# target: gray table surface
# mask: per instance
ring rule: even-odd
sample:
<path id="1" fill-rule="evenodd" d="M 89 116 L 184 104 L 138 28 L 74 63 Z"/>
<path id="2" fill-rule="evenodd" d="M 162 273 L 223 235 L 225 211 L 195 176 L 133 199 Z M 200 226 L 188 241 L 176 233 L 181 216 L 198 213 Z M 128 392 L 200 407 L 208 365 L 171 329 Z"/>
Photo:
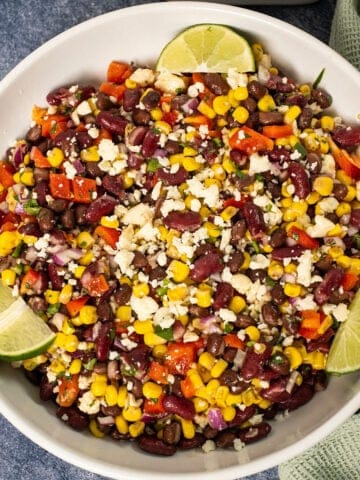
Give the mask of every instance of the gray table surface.
<path id="1" fill-rule="evenodd" d="M 0 0 L 0 80 L 20 61 L 39 46 L 59 33 L 85 20 L 110 11 L 142 3 L 153 3 L 147 0 L 100 0 L 96 1 L 80 0 Z M 104 477 L 79 469 L 66 463 L 37 446 L 18 431 L 0 414 L 0 480 L 105 480 Z M 256 6 L 251 9 L 279 18 L 301 28 L 324 42 L 328 43 L 332 19 L 336 0 L 321 0 L 313 4 L 300 6 Z M 278 480 L 277 468 L 274 468 L 247 478 L 247 480 Z M 234 4 L 241 4 L 241 0 L 234 0 Z"/>

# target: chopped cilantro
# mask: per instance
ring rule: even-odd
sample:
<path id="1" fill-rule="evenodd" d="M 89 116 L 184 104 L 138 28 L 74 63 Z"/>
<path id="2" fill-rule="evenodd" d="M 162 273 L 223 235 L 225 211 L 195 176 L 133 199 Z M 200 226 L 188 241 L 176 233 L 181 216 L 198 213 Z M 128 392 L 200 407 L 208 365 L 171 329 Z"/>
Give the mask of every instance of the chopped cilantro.
<path id="1" fill-rule="evenodd" d="M 360 234 L 358 233 L 356 233 L 353 237 L 353 241 L 357 249 L 360 250 Z"/>
<path id="2" fill-rule="evenodd" d="M 294 150 L 298 152 L 300 155 L 302 160 L 303 159 L 306 157 L 307 153 L 307 151 L 303 145 L 299 142 L 297 142 L 294 147 Z"/>
<path id="3" fill-rule="evenodd" d="M 277 282 L 271 278 L 270 277 L 266 277 L 265 282 L 266 286 L 272 287 L 276 285 Z"/>
<path id="4" fill-rule="evenodd" d="M 25 212 L 29 215 L 33 215 L 35 216 L 39 214 L 41 208 L 36 199 L 30 199 L 24 204 L 24 208 Z"/>
<path id="5" fill-rule="evenodd" d="M 150 158 L 147 164 L 147 171 L 153 173 L 157 171 L 157 170 L 160 166 L 159 160 L 156 158 Z"/>
<path id="6" fill-rule="evenodd" d="M 173 341 L 173 331 L 172 327 L 165 328 L 161 328 L 158 324 L 155 328 L 155 334 L 163 338 L 168 341 Z"/>
<path id="7" fill-rule="evenodd" d="M 52 135 L 56 133 L 58 124 L 56 121 L 52 124 L 50 131 L 51 136 Z"/>
<path id="8" fill-rule="evenodd" d="M 22 240 L 16 247 L 12 254 L 13 259 L 14 258 L 18 258 L 20 256 L 23 245 L 23 244 Z"/>
<path id="9" fill-rule="evenodd" d="M 157 295 L 161 297 L 167 294 L 168 290 L 168 288 L 164 286 L 160 286 L 162 287 L 158 287 L 156 290 Z"/>
<path id="10" fill-rule="evenodd" d="M 217 137 L 216 136 L 213 140 L 213 143 L 219 148 L 223 146 L 223 143 L 221 139 Z"/>
<path id="11" fill-rule="evenodd" d="M 233 329 L 233 325 L 229 324 L 231 323 L 226 323 L 224 327 L 224 332 L 226 333 L 230 333 Z"/>
<path id="12" fill-rule="evenodd" d="M 262 174 L 258 173 L 255 175 L 255 179 L 260 182 L 264 182 L 264 176 Z"/>
<path id="13" fill-rule="evenodd" d="M 271 212 L 272 208 L 272 204 L 267 204 L 265 207 L 265 211 L 267 212 Z"/>
<path id="14" fill-rule="evenodd" d="M 89 371 L 92 371 L 97 361 L 97 359 L 95 358 L 93 358 L 90 360 L 85 364 L 84 363 L 84 368 Z"/>
<path id="15" fill-rule="evenodd" d="M 53 315 L 59 311 L 61 304 L 59 303 L 55 303 L 57 304 L 52 304 L 48 306 L 47 310 L 47 314 L 52 315 Z"/>
<path id="16" fill-rule="evenodd" d="M 246 177 L 246 174 L 238 167 L 234 164 L 235 169 L 235 173 L 237 177 L 242 179 L 242 178 Z"/>
<path id="17" fill-rule="evenodd" d="M 325 72 L 325 68 L 323 68 L 320 72 L 319 74 L 313 83 L 312 87 L 315 89 L 318 87 L 323 77 Z"/>
<path id="18" fill-rule="evenodd" d="M 260 247 L 257 241 L 254 240 L 250 242 L 250 249 L 254 251 L 254 252 L 258 254 L 261 250 L 260 251 Z"/>

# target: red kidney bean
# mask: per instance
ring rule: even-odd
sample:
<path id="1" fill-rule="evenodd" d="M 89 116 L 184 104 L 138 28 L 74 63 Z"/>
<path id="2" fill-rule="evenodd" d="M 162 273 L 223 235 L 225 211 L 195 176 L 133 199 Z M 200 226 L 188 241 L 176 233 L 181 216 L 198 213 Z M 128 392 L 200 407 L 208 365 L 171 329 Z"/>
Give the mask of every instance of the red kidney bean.
<path id="1" fill-rule="evenodd" d="M 128 165 L 129 168 L 132 169 L 139 170 L 144 162 L 144 158 L 139 154 L 133 152 L 129 152 L 127 161 Z"/>
<path id="2" fill-rule="evenodd" d="M 288 375 L 290 371 L 290 363 L 288 359 L 285 355 L 280 352 L 275 352 L 271 357 L 269 361 L 269 365 L 270 367 L 274 372 L 284 376 Z"/>
<path id="3" fill-rule="evenodd" d="M 278 308 L 274 305 L 270 303 L 264 303 L 261 310 L 263 321 L 267 324 L 271 326 L 275 326 L 279 325 L 280 315 Z"/>
<path id="4" fill-rule="evenodd" d="M 63 87 L 59 87 L 49 92 L 46 97 L 46 101 L 51 105 L 57 106 L 61 104 L 63 100 L 70 96 L 71 95 L 68 88 Z"/>
<path id="5" fill-rule="evenodd" d="M 181 435 L 181 427 L 179 423 L 175 421 L 174 421 L 169 424 L 165 425 L 163 429 L 163 441 L 168 444 L 171 445 L 175 445 L 180 441 Z"/>
<path id="6" fill-rule="evenodd" d="M 133 366 L 137 370 L 139 370 L 143 372 L 148 370 L 148 368 L 150 361 L 150 354 L 151 350 L 147 346 L 142 344 L 132 350 L 123 355 L 129 365 Z"/>
<path id="7" fill-rule="evenodd" d="M 248 159 L 247 155 L 243 154 L 243 153 L 236 149 L 232 149 L 230 152 L 230 157 L 233 162 L 240 166 L 244 166 Z"/>
<path id="8" fill-rule="evenodd" d="M 46 300 L 42 297 L 38 296 L 31 296 L 27 301 L 27 303 L 32 310 L 36 313 L 41 313 L 47 310 L 47 304 Z"/>
<path id="9" fill-rule="evenodd" d="M 61 149 L 66 157 L 70 156 L 70 154 L 76 150 L 75 145 L 75 143 L 76 131 L 72 129 L 68 129 L 62 132 L 61 132 L 53 139 L 52 144 L 55 147 L 57 147 Z"/>
<path id="10" fill-rule="evenodd" d="M 74 210 L 70 209 L 62 213 L 61 217 L 60 218 L 61 223 L 64 229 L 69 230 L 70 230 L 74 229 L 75 225 L 75 214 Z"/>
<path id="11" fill-rule="evenodd" d="M 101 324 L 97 337 L 95 340 L 96 358 L 101 362 L 107 361 L 111 343 L 110 336 L 111 326 L 112 326 L 111 322 L 106 322 Z"/>
<path id="12" fill-rule="evenodd" d="M 213 298 L 213 302 L 212 306 L 214 310 L 218 310 L 222 308 L 226 308 L 228 306 L 234 295 L 234 289 L 231 284 L 224 282 L 222 282 L 218 284 Z"/>
<path id="13" fill-rule="evenodd" d="M 158 178 L 163 181 L 166 185 L 174 186 L 179 185 L 187 180 L 189 176 L 188 172 L 182 167 L 180 167 L 175 173 L 171 173 L 171 172 L 163 168 L 158 169 L 157 172 Z"/>
<path id="14" fill-rule="evenodd" d="M 168 154 L 170 155 L 180 153 L 182 152 L 182 148 L 180 144 L 177 141 L 169 139 L 166 142 L 164 147 Z"/>
<path id="15" fill-rule="evenodd" d="M 320 305 L 324 304 L 329 298 L 332 293 L 341 286 L 341 283 L 344 275 L 344 271 L 340 268 L 333 268 L 326 273 L 322 282 L 317 286 L 315 290 L 314 295 L 316 302 Z"/>
<path id="16" fill-rule="evenodd" d="M 30 222 L 19 227 L 18 229 L 19 233 L 23 234 L 24 235 L 29 235 L 33 236 L 40 237 L 42 234 L 39 227 L 37 223 L 33 222 Z"/>
<path id="17" fill-rule="evenodd" d="M 235 324 L 236 327 L 240 329 L 244 329 L 248 327 L 248 326 L 255 325 L 256 322 L 255 321 L 250 315 L 244 314 L 238 314 L 237 317 Z"/>
<path id="18" fill-rule="evenodd" d="M 218 433 L 218 430 L 217 430 L 213 428 L 209 426 L 211 425 L 207 425 L 205 428 L 203 433 L 206 439 L 214 439 Z"/>
<path id="19" fill-rule="evenodd" d="M 158 106 L 161 96 L 159 92 L 155 90 L 151 89 L 149 89 L 142 98 L 141 101 L 144 106 L 146 110 L 150 111 Z"/>
<path id="20" fill-rule="evenodd" d="M 216 95 L 226 95 L 230 89 L 229 85 L 223 77 L 218 73 L 208 73 L 204 75 L 204 82 L 206 86 L 210 91 Z"/>
<path id="21" fill-rule="evenodd" d="M 290 105 L 297 105 L 303 108 L 307 105 L 308 101 L 306 97 L 304 95 L 297 93 L 295 93 L 286 97 L 286 103 Z"/>
<path id="22" fill-rule="evenodd" d="M 267 125 L 282 124 L 283 122 L 283 114 L 280 112 L 274 111 L 272 112 L 259 112 L 259 123 L 262 125 Z"/>
<path id="23" fill-rule="evenodd" d="M 133 89 L 127 89 L 124 91 L 123 102 L 123 107 L 126 112 L 130 112 L 134 110 L 136 106 L 139 102 L 142 94 L 142 90 L 139 88 L 135 88 Z"/>
<path id="24" fill-rule="evenodd" d="M 93 223 L 100 221 L 101 217 L 107 215 L 111 215 L 115 207 L 119 202 L 113 197 L 106 194 L 96 199 L 91 203 L 87 209 L 85 214 L 85 218 L 88 222 Z"/>
<path id="25" fill-rule="evenodd" d="M 271 254 L 273 259 L 276 260 L 282 260 L 286 258 L 296 258 L 300 257 L 305 250 L 305 248 L 299 245 L 295 245 L 291 247 L 282 247 L 274 249 Z"/>
<path id="26" fill-rule="evenodd" d="M 256 205 L 251 202 L 246 202 L 243 208 L 243 212 L 249 231 L 253 238 L 261 238 L 266 230 L 266 228 L 263 213 L 260 207 Z"/>
<path id="27" fill-rule="evenodd" d="M 48 273 L 52 288 L 55 290 L 61 290 L 61 289 L 63 285 L 63 277 L 58 274 L 58 270 L 56 265 L 52 263 L 48 263 L 47 268 Z"/>
<path id="28" fill-rule="evenodd" d="M 233 446 L 234 445 L 234 441 L 236 437 L 235 433 L 229 430 L 226 430 L 219 433 L 218 434 L 215 439 L 216 446 L 219 448 L 228 448 Z"/>
<path id="29" fill-rule="evenodd" d="M 37 197 L 37 201 L 40 206 L 43 207 L 47 206 L 48 202 L 47 197 L 50 193 L 50 191 L 49 184 L 47 180 L 43 180 L 38 183 L 35 186 L 33 190 L 36 193 Z"/>
<path id="30" fill-rule="evenodd" d="M 110 99 L 109 96 L 101 92 L 98 92 L 96 102 L 96 107 L 100 110 L 108 110 L 112 108 L 113 106 L 113 104 Z"/>
<path id="31" fill-rule="evenodd" d="M 217 357 L 223 355 L 225 348 L 225 343 L 222 335 L 217 333 L 214 333 L 210 334 L 207 340 L 206 349 L 209 353 L 215 357 Z"/>
<path id="32" fill-rule="evenodd" d="M 191 439 L 181 438 L 180 442 L 178 443 L 178 447 L 182 450 L 187 450 L 196 448 L 200 447 L 205 443 L 206 439 L 203 435 L 197 432 L 193 438 Z"/>
<path id="33" fill-rule="evenodd" d="M 41 380 L 40 384 L 39 395 L 41 400 L 44 401 L 48 401 L 54 398 L 55 396 L 54 391 L 55 383 L 49 381 L 46 375 L 44 375 Z"/>
<path id="34" fill-rule="evenodd" d="M 183 232 L 187 231 L 192 232 L 196 231 L 200 227 L 202 222 L 202 218 L 200 214 L 196 212 L 188 211 L 184 212 L 172 211 L 164 218 L 164 222 L 167 227 L 172 228 L 178 231 Z"/>
<path id="35" fill-rule="evenodd" d="M 302 109 L 302 111 L 297 119 L 297 123 L 299 128 L 301 129 L 305 129 L 310 127 L 313 116 L 313 111 L 310 107 L 306 107 Z"/>
<path id="36" fill-rule="evenodd" d="M 335 334 L 335 331 L 331 328 L 329 328 L 326 332 L 317 339 L 313 340 L 310 341 L 307 346 L 307 351 L 312 352 L 318 350 L 324 353 L 328 353 L 330 348 L 330 342 L 332 338 Z"/>
<path id="37" fill-rule="evenodd" d="M 286 147 L 279 146 L 275 146 L 275 148 L 268 153 L 269 159 L 272 162 L 282 164 L 285 162 L 288 163 L 290 162 L 290 151 L 285 148 Z"/>
<path id="38" fill-rule="evenodd" d="M 277 403 L 286 401 L 290 398 L 290 394 L 286 390 L 286 386 L 289 378 L 281 378 L 271 382 L 269 387 L 261 390 L 261 396 L 266 399 Z"/>
<path id="39" fill-rule="evenodd" d="M 242 252 L 234 252 L 229 259 L 228 264 L 229 269 L 232 274 L 239 272 L 241 266 L 243 265 L 244 261 L 244 256 Z"/>
<path id="40" fill-rule="evenodd" d="M 253 348 L 248 349 L 241 369 L 241 375 L 244 380 L 250 380 L 253 378 L 257 377 L 262 373 L 263 367 L 265 363 L 271 355 L 271 349 L 268 345 L 264 351 L 260 353 L 255 352 Z"/>
<path id="41" fill-rule="evenodd" d="M 201 256 L 197 259 L 195 261 L 189 275 L 191 279 L 197 282 L 201 282 L 208 278 L 211 274 L 218 273 L 222 271 L 224 267 L 222 255 L 218 252 L 214 252 L 206 255 Z"/>
<path id="42" fill-rule="evenodd" d="M 87 429 L 89 424 L 89 416 L 81 411 L 77 408 L 73 406 L 69 407 L 61 407 L 57 409 L 56 413 L 57 417 L 66 423 L 71 427 L 76 430 L 81 431 Z"/>
<path id="43" fill-rule="evenodd" d="M 127 140 L 129 145 L 133 146 L 140 145 L 141 145 L 147 132 L 148 132 L 148 128 L 144 126 L 136 126 L 130 133 Z"/>
<path id="44" fill-rule="evenodd" d="M 318 88 L 319 89 L 313 89 L 311 93 L 311 98 L 310 103 L 314 101 L 323 109 L 327 108 L 331 105 L 332 101 L 331 97 L 327 92 L 322 89 Z"/>
<path id="45" fill-rule="evenodd" d="M 139 438 L 138 442 L 138 446 L 143 450 L 149 453 L 155 454 L 159 455 L 170 456 L 175 454 L 177 449 L 175 445 L 171 445 L 166 443 L 162 440 L 158 439 L 155 435 L 148 435 L 144 434 Z"/>
<path id="46" fill-rule="evenodd" d="M 42 181 L 48 181 L 49 179 L 49 170 L 47 169 L 36 167 L 34 169 L 34 175 L 35 181 L 36 183 L 40 183 Z"/>
<path id="47" fill-rule="evenodd" d="M 110 175 L 106 174 L 102 179 L 102 185 L 105 190 L 109 193 L 119 198 L 123 198 L 125 194 L 123 184 L 123 177 L 120 175 L 112 176 L 114 175 Z"/>
<path id="48" fill-rule="evenodd" d="M 360 209 L 358 208 L 356 208 L 352 210 L 350 216 L 350 224 L 354 225 L 356 227 L 360 227 Z"/>
<path id="49" fill-rule="evenodd" d="M 96 118 L 96 123 L 99 127 L 103 128 L 113 134 L 123 136 L 125 132 L 125 129 L 128 123 L 128 120 L 118 114 L 108 111 L 101 111 Z"/>
<path id="50" fill-rule="evenodd" d="M 160 135 L 153 130 L 149 129 L 146 133 L 143 140 L 141 154 L 146 158 L 148 158 L 152 156 L 155 152 L 158 147 L 158 143 L 160 136 Z"/>
<path id="51" fill-rule="evenodd" d="M 354 147 L 360 144 L 360 126 L 353 126 L 349 127 L 336 127 L 332 133 L 332 137 L 337 144 L 343 148 Z"/>
<path id="52" fill-rule="evenodd" d="M 77 132 L 76 133 L 76 138 L 78 145 L 80 149 L 84 149 L 88 148 L 93 145 L 94 141 L 90 135 L 85 131 L 79 131 Z"/>
<path id="53" fill-rule="evenodd" d="M 26 137 L 25 137 L 28 142 L 35 143 L 39 141 L 41 137 L 42 130 L 40 125 L 35 125 L 29 129 L 26 134 Z"/>
<path id="54" fill-rule="evenodd" d="M 289 399 L 281 403 L 281 407 L 290 410 L 288 411 L 294 410 L 309 402 L 314 395 L 314 391 L 313 387 L 306 383 L 301 384 L 291 395 Z"/>
<path id="55" fill-rule="evenodd" d="M 256 413 L 256 409 L 255 405 L 251 405 L 242 410 L 238 408 L 236 408 L 236 410 L 235 417 L 228 423 L 229 427 L 236 427 L 241 425 L 252 417 Z"/>
<path id="56" fill-rule="evenodd" d="M 244 219 L 240 219 L 232 226 L 231 233 L 231 243 L 236 244 L 242 240 L 246 232 L 247 227 Z"/>
<path id="57" fill-rule="evenodd" d="M 264 438 L 271 432 L 271 427 L 267 422 L 263 422 L 253 426 L 248 427 L 239 431 L 237 435 L 240 440 L 246 444 L 252 443 Z"/>
<path id="58" fill-rule="evenodd" d="M 305 169 L 300 163 L 295 162 L 291 162 L 289 165 L 288 170 L 290 178 L 294 186 L 296 195 L 301 199 L 304 199 L 310 193 L 311 189 L 310 185 L 310 181 Z"/>
<path id="59" fill-rule="evenodd" d="M 248 83 L 248 89 L 249 95 L 257 100 L 260 100 L 266 93 L 266 88 L 263 84 L 258 81 L 254 80 L 253 80 Z"/>
<path id="60" fill-rule="evenodd" d="M 287 236 L 286 231 L 284 228 L 280 227 L 275 229 L 271 236 L 270 240 L 270 244 L 272 248 L 278 248 L 282 246 L 286 241 Z"/>
<path id="61" fill-rule="evenodd" d="M 174 395 L 166 395 L 163 400 L 163 405 L 166 412 L 176 414 L 187 420 L 192 420 L 195 415 L 195 410 L 193 402 L 190 400 L 185 398 L 181 398 Z"/>
<path id="62" fill-rule="evenodd" d="M 135 108 L 133 111 L 132 115 L 133 119 L 135 125 L 140 125 L 144 126 L 148 125 L 151 119 L 151 116 L 149 112 L 143 109 Z"/>
<path id="63" fill-rule="evenodd" d="M 313 152 L 311 152 L 306 156 L 306 161 L 307 167 L 311 174 L 318 175 L 321 171 L 322 165 L 322 161 L 320 157 L 317 153 Z"/>

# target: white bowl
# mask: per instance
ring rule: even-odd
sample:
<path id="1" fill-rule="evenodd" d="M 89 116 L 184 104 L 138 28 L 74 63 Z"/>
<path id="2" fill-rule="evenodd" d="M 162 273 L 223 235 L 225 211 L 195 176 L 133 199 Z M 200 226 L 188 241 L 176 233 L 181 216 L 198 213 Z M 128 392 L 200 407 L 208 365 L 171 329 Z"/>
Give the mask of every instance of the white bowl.
<path id="1" fill-rule="evenodd" d="M 32 104 L 44 104 L 47 92 L 58 86 L 78 81 L 96 82 L 104 78 L 108 63 L 114 59 L 133 61 L 143 64 L 153 64 L 163 46 L 184 27 L 203 22 L 227 24 L 240 30 L 252 40 L 258 39 L 272 55 L 276 64 L 281 65 L 298 80 L 313 81 L 323 67 L 327 69 L 322 84 L 333 96 L 336 110 L 348 120 L 354 121 L 359 113 L 358 90 L 360 83 L 360 73 L 324 44 L 296 28 L 264 15 L 243 9 L 211 3 L 175 2 L 171 3 L 156 3 L 128 8 L 100 16 L 71 29 L 48 42 L 19 64 L 0 84 L 0 152 L 4 152 L 13 140 L 27 131 Z M 110 439 L 100 441 L 89 434 L 73 431 L 56 418 L 52 406 L 39 401 L 37 389 L 28 383 L 19 372 L 4 364 L 0 364 L 0 411 L 22 432 L 42 447 L 65 460 L 78 466 L 115 479 L 185 479 L 228 480 L 255 473 L 283 462 L 315 444 L 343 422 L 360 407 L 360 380 L 357 374 L 332 379 L 327 390 L 316 395 L 310 403 L 291 413 L 287 419 L 274 425 L 272 433 L 266 439 L 247 447 L 240 452 L 221 450 L 205 454 L 201 451 L 181 452 L 169 458 L 148 455 L 125 443 L 118 443 Z"/>

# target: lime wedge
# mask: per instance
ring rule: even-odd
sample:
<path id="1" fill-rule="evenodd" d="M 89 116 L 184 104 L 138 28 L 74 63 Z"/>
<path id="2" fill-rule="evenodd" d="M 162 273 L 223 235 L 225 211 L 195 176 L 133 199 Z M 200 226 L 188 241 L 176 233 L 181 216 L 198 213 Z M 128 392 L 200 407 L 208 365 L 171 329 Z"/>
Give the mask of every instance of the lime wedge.
<path id="1" fill-rule="evenodd" d="M 36 356 L 45 351 L 55 338 L 55 335 L 45 322 L 28 307 L 22 298 L 16 298 L 12 297 L 11 290 L 0 283 L 0 294 L 2 311 L 0 314 L 0 360 L 9 361 L 13 361 L 22 360 Z M 11 303 L 7 305 L 6 300 L 12 299 Z"/>
<path id="2" fill-rule="evenodd" d="M 326 366 L 326 370 L 330 373 L 339 375 L 349 373 L 360 369 L 360 290 L 358 290 L 352 303 L 349 308 L 349 314 L 347 319 L 339 328 L 336 334 L 329 353 Z"/>
<path id="3" fill-rule="evenodd" d="M 255 62 L 252 50 L 247 40 L 230 28 L 222 25 L 210 24 L 200 24 L 188 28 L 182 32 L 167 44 L 162 51 L 160 55 L 155 70 L 176 73 L 198 72 L 209 73 L 227 73 L 230 69 L 234 69 L 239 72 L 253 72 L 255 69 Z"/>

